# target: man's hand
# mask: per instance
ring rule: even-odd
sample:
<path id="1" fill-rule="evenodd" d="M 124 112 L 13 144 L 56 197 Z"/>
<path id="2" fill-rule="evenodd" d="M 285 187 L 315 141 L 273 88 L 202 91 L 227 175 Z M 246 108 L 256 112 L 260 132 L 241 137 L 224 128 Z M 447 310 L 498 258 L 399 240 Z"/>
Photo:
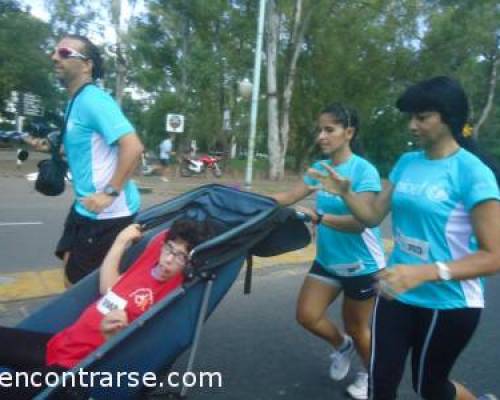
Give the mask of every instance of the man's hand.
<path id="1" fill-rule="evenodd" d="M 101 322 L 100 327 L 101 332 L 106 339 L 107 340 L 114 335 L 123 329 L 128 325 L 128 318 L 126 312 L 123 310 L 116 309 L 111 311 L 105 315 Z"/>
<path id="2" fill-rule="evenodd" d="M 44 138 L 36 138 L 30 135 L 27 135 L 23 137 L 23 141 L 33 147 L 36 151 L 43 152 L 49 152 L 50 150 L 50 145 L 48 139 Z"/>
<path id="3" fill-rule="evenodd" d="M 95 193 L 89 196 L 85 197 L 80 200 L 82 204 L 87 210 L 98 214 L 106 208 L 111 205 L 115 198 L 107 194 L 101 192 L 99 193 Z"/>

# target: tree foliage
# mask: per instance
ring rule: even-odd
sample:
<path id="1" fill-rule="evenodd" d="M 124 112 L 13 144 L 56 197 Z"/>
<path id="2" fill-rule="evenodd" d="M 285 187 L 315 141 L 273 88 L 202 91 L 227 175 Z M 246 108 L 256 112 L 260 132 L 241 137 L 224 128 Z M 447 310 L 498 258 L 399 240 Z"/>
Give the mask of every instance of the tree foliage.
<path id="1" fill-rule="evenodd" d="M 10 95 L 11 91 L 15 90 L 25 92 L 30 92 L 42 96 L 46 105 L 50 105 L 54 89 L 50 79 L 51 64 L 46 51 L 50 33 L 48 25 L 38 20 L 20 8 L 19 4 L 13 1 L 5 1 L 0 4 L 0 107 L 2 111 L 4 102 Z"/>
<path id="2" fill-rule="evenodd" d="M 290 105 L 287 157 L 293 167 L 301 170 L 316 154 L 314 129 L 318 113 L 330 102 L 339 101 L 357 108 L 361 117 L 361 137 L 367 154 L 385 174 L 400 153 L 408 148 L 409 137 L 404 118 L 394 109 L 395 100 L 409 83 L 440 74 L 459 78 L 469 94 L 471 103 L 471 122 L 477 129 L 479 140 L 495 153 L 500 155 L 500 103 L 497 81 L 500 9 L 497 0 L 304 0 L 304 14 L 310 14 L 299 51 Z M 127 47 L 127 81 L 132 93 L 141 93 L 143 97 L 129 96 L 124 99 L 124 107 L 148 145 L 155 147 L 165 135 L 165 113 L 174 112 L 186 115 L 186 133 L 178 136 L 178 142 L 195 138 L 203 150 L 226 148 L 233 139 L 245 150 L 248 131 L 250 103 L 238 96 L 238 81 L 252 76 L 257 20 L 257 2 L 250 0 L 147 0 L 145 12 L 131 21 L 129 32 L 124 41 Z M 55 83 L 50 78 L 50 63 L 45 53 L 62 32 L 101 35 L 110 20 L 110 1 L 45 0 L 52 17 L 49 26 L 23 12 L 15 0 L 4 0 L 0 5 L 0 101 L 14 88 L 25 89 L 43 95 L 46 101 L 53 98 Z M 276 0 L 279 12 L 276 85 L 278 106 L 283 108 L 290 62 L 293 57 L 294 11 L 298 0 Z M 257 134 L 257 152 L 268 152 L 267 79 L 263 72 Z M 104 82 L 106 87 L 113 87 L 114 65 L 108 57 L 107 63 L 110 73 Z M 223 130 L 223 114 L 228 109 L 231 115 L 231 130 Z"/>

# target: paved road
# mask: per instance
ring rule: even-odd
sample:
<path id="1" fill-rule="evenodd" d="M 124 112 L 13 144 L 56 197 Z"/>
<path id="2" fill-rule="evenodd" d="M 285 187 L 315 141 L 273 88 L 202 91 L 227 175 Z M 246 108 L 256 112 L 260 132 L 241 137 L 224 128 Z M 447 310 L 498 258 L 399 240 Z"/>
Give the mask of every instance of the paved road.
<path id="1" fill-rule="evenodd" d="M 52 254 L 62 232 L 64 221 L 73 200 L 71 188 L 67 189 L 63 195 L 55 197 L 43 196 L 34 190 L 33 183 L 25 179 L 21 172 L 16 175 L 0 176 L 0 274 L 5 273 L 40 270 L 59 265 L 59 260 Z M 143 209 L 166 200 L 185 191 L 190 190 L 200 184 L 198 181 L 189 181 L 175 186 L 171 191 L 166 187 L 159 187 L 159 179 L 144 180 L 146 184 L 150 183 L 158 186 L 152 194 L 143 195 Z"/>
<path id="2" fill-rule="evenodd" d="M 1 250 L 0 263 L 0 269 L 2 273 L 11 272 L 19 272 L 25 270 L 45 269 L 59 263 L 53 254 L 54 249 L 62 228 L 65 216 L 72 201 L 70 191 L 59 197 L 47 198 L 34 191 L 33 183 L 19 177 L 0 177 L 1 196 L 2 200 L 0 204 L 0 246 Z"/>
<path id="3" fill-rule="evenodd" d="M 34 171 L 24 166 L 22 171 L 0 175 L 0 274 L 27 271 L 38 271 L 57 266 L 61 263 L 53 254 L 54 249 L 61 234 L 65 218 L 73 199 L 71 190 L 66 190 L 63 195 L 55 197 L 46 197 L 36 192 L 33 187 L 33 182 L 27 181 L 24 177 L 24 173 Z M 163 183 L 156 177 L 141 179 L 141 185 L 154 188 L 153 193 L 143 195 L 143 209 L 211 181 L 185 178 L 179 178 L 168 183 Z M 390 226 L 388 218 L 382 225 L 383 237 L 390 237 Z M 255 188 L 260 192 L 272 192 L 272 185 L 261 187 Z M 300 203 L 305 206 L 312 206 L 313 202 L 312 197 Z M 230 180 L 217 181 L 227 184 L 236 184 Z M 284 183 L 283 188 L 290 187 L 292 183 Z M 0 156 L 6 156 L 0 152 Z"/>

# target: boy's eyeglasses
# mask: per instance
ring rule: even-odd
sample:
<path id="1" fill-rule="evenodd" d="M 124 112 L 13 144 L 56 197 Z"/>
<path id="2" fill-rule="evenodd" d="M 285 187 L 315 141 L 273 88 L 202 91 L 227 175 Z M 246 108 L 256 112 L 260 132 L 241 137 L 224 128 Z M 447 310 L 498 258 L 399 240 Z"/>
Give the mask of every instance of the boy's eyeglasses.
<path id="1" fill-rule="evenodd" d="M 176 251 L 174 247 L 171 242 L 166 242 L 162 249 L 162 252 L 167 255 L 171 255 L 174 257 L 174 261 L 179 265 L 182 265 L 187 264 L 188 260 L 188 255 L 185 253 L 180 251 Z"/>
<path id="2" fill-rule="evenodd" d="M 85 60 L 87 60 L 89 57 L 86 56 L 74 49 L 67 47 L 59 47 L 54 50 L 53 54 L 57 54 L 61 59 L 78 58 Z"/>

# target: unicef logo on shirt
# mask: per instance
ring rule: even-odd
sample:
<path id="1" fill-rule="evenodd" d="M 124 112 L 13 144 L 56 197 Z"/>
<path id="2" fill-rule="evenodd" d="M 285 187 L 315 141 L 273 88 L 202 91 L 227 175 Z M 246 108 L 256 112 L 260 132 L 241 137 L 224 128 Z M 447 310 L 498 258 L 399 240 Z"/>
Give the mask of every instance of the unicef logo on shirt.
<path id="1" fill-rule="evenodd" d="M 426 188 L 425 192 L 428 199 L 435 202 L 442 202 L 448 200 L 449 197 L 447 191 L 442 187 L 438 185 L 430 185 L 430 186 Z"/>
<path id="2" fill-rule="evenodd" d="M 73 120 L 69 119 L 71 120 L 68 120 L 67 127 L 66 129 L 69 131 L 70 129 L 71 131 L 74 125 Z"/>

